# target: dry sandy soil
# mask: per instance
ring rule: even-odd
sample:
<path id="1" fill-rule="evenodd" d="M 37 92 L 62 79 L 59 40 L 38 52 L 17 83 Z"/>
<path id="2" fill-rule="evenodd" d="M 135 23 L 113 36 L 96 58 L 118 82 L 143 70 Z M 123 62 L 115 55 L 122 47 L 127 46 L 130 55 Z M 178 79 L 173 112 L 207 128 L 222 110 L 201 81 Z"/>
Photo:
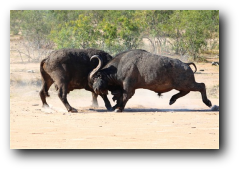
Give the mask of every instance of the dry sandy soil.
<path id="1" fill-rule="evenodd" d="M 78 113 L 68 113 L 58 97 L 53 85 L 48 93 L 52 96 L 46 99 L 51 108 L 42 108 L 39 92 L 41 85 L 39 69 L 39 63 L 20 63 L 21 59 L 16 60 L 15 56 L 10 58 L 10 148 L 13 149 L 219 149 L 219 111 L 212 111 L 203 103 L 199 92 L 192 92 L 182 98 L 178 99 L 172 106 L 169 106 L 169 101 L 172 95 L 178 92 L 175 90 L 165 93 L 159 98 L 155 92 L 139 89 L 133 97 L 127 103 L 125 111 L 121 113 L 107 112 L 102 99 L 98 96 L 99 107 L 95 108 L 91 107 L 91 93 L 84 90 L 74 90 L 68 96 L 68 100 L 71 105 L 79 111 Z M 197 82 L 204 82 L 207 87 L 208 98 L 210 99 L 213 105 L 219 105 L 219 66 L 213 66 L 209 63 L 196 63 L 198 71 L 195 75 Z M 108 95 L 112 105 L 114 105 L 111 95 Z"/>

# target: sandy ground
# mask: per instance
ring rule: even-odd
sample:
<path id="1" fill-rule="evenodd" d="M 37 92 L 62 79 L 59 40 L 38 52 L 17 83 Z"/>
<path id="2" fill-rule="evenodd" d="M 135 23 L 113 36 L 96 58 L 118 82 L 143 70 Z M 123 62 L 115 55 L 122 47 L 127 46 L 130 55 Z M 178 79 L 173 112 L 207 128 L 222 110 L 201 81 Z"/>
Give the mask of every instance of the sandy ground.
<path id="1" fill-rule="evenodd" d="M 125 112 L 119 113 L 111 112 L 107 112 L 104 106 L 103 100 L 99 97 L 99 108 L 95 108 L 91 107 L 91 93 L 84 90 L 74 90 L 68 96 L 68 101 L 74 108 L 78 109 L 79 113 L 68 113 L 63 105 L 57 96 L 53 86 L 48 93 L 52 96 L 46 99 L 51 108 L 42 108 L 41 101 L 38 93 L 41 87 L 39 83 L 40 76 L 39 71 L 39 63 L 30 63 L 26 64 L 16 63 L 10 63 L 10 70 L 10 148 L 13 149 L 219 149 L 219 111 L 212 111 L 202 102 L 200 93 L 196 92 L 192 92 L 182 98 L 178 99 L 172 106 L 169 106 L 169 98 L 178 91 L 170 91 L 159 98 L 156 93 L 146 90 L 136 90 L 136 94 L 129 101 L 126 106 Z M 198 72 L 195 76 L 197 82 L 204 82 L 207 87 L 208 97 L 212 102 L 213 105 L 219 105 L 219 68 L 208 63 L 196 63 L 198 68 Z M 113 96 L 109 95 L 112 105 L 114 104 L 111 99 Z M 34 70 L 34 73 L 29 72 L 28 70 Z"/>

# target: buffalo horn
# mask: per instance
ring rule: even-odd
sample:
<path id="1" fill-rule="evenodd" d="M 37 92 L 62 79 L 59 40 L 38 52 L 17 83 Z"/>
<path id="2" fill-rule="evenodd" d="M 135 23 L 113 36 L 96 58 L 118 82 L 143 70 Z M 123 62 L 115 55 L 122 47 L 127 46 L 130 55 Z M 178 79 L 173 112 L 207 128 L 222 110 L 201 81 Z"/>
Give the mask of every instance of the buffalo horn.
<path id="1" fill-rule="evenodd" d="M 94 69 L 92 70 L 89 76 L 90 81 L 91 79 L 96 72 L 102 67 L 102 60 L 100 56 L 98 55 L 93 55 L 90 60 L 90 61 L 95 58 L 97 58 L 99 62 L 98 66 Z"/>

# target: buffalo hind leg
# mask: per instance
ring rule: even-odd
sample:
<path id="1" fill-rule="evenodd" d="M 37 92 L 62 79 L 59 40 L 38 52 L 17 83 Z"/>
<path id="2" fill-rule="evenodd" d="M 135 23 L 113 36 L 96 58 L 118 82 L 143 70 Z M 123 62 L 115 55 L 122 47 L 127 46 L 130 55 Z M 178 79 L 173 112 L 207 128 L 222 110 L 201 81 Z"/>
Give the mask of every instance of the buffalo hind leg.
<path id="1" fill-rule="evenodd" d="M 66 108 L 68 112 L 78 112 L 75 108 L 71 107 L 67 100 L 67 85 L 65 84 L 63 84 L 59 86 L 60 85 L 57 85 L 58 87 L 58 96 L 63 103 Z"/>
<path id="2" fill-rule="evenodd" d="M 49 107 L 49 106 L 46 101 L 46 97 L 49 97 L 48 91 L 50 87 L 53 83 L 53 80 L 52 79 L 48 79 L 48 81 L 43 81 L 42 87 L 39 93 L 41 99 L 43 104 L 43 107 Z"/>
<path id="3" fill-rule="evenodd" d="M 192 87 L 187 90 L 194 91 L 198 91 L 200 92 L 202 97 L 202 101 L 209 107 L 213 106 L 212 105 L 211 102 L 207 97 L 205 84 L 203 83 L 196 83 L 196 82 L 191 86 Z"/>
<path id="4" fill-rule="evenodd" d="M 171 105 L 176 102 L 177 99 L 184 96 L 190 92 L 191 91 L 180 91 L 180 92 L 172 96 L 170 100 L 169 105 Z"/>
<path id="5" fill-rule="evenodd" d="M 200 85 L 201 90 L 200 90 L 203 102 L 209 107 L 213 106 L 212 105 L 211 102 L 207 97 L 205 84 L 203 83 L 198 83 L 198 85 Z"/>

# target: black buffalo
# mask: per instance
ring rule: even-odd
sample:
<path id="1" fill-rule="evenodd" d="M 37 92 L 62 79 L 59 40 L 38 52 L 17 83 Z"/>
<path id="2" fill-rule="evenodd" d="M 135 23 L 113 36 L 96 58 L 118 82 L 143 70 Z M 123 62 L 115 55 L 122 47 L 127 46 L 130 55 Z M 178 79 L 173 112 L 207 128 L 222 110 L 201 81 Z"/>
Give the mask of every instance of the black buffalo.
<path id="1" fill-rule="evenodd" d="M 75 89 L 85 89 L 92 92 L 93 102 L 93 106 L 98 106 L 97 97 L 98 95 L 94 93 L 92 89 L 88 85 L 88 75 L 98 64 L 98 60 L 91 62 L 90 59 L 93 55 L 98 55 L 103 59 L 101 64 L 105 65 L 113 58 L 109 54 L 103 51 L 94 49 L 62 49 L 53 52 L 45 59 L 42 60 L 40 64 L 40 71 L 42 79 L 42 88 L 39 94 L 43 104 L 43 106 L 48 106 L 46 100 L 46 96 L 49 96 L 48 91 L 51 86 L 54 82 L 56 90 L 58 90 L 58 95 L 60 99 L 63 103 L 69 112 L 78 112 L 75 108 L 71 107 L 67 100 L 67 93 Z M 111 109 L 111 105 L 106 95 L 102 94 L 101 96 L 105 103 L 106 108 L 110 110 Z"/>
<path id="2" fill-rule="evenodd" d="M 117 100 L 117 104 L 113 108 L 117 111 L 123 111 L 125 106 L 127 102 L 134 94 L 136 89 L 140 88 L 147 89 L 154 91 L 160 95 L 165 92 L 175 89 L 180 92 L 172 96 L 169 103 L 171 105 L 179 98 L 184 96 L 191 91 L 198 91 L 201 93 L 203 102 L 208 106 L 211 107 L 211 101 L 207 99 L 205 84 L 195 82 L 194 72 L 192 70 L 189 65 L 192 64 L 196 68 L 195 63 L 184 63 L 179 60 L 163 56 L 155 55 L 143 50 L 132 50 L 123 52 L 119 54 L 105 66 L 102 65 L 101 57 L 96 55 L 90 59 L 96 58 L 99 60 L 99 64 L 97 68 L 92 71 L 89 76 L 89 85 L 94 89 L 95 93 L 100 94 L 106 94 L 108 89 L 114 95 L 113 100 Z"/>

